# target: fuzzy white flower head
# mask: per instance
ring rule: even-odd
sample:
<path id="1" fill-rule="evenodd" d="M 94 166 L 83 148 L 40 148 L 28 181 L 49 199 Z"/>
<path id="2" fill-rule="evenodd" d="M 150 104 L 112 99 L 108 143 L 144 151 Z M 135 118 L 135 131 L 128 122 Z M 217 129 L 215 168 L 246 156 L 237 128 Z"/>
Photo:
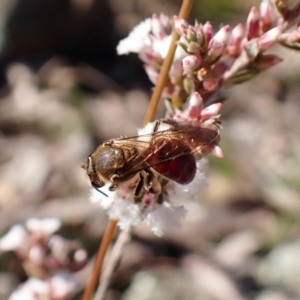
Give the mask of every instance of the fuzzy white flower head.
<path id="1" fill-rule="evenodd" d="M 200 190 L 207 185 L 204 175 L 206 165 L 205 161 L 201 160 L 196 163 L 196 168 L 195 177 L 187 184 L 181 185 L 169 179 L 165 179 L 162 175 L 151 169 L 161 189 L 161 193 L 156 194 L 149 192 L 145 192 L 141 197 L 135 198 L 134 191 L 141 179 L 142 175 L 142 171 L 129 180 L 118 185 L 117 191 L 109 191 L 109 183 L 99 190 L 93 188 L 90 197 L 91 201 L 99 203 L 107 212 L 110 218 L 117 220 L 120 228 L 127 231 L 132 226 L 137 226 L 140 222 L 145 221 L 156 235 L 160 236 L 167 231 L 171 231 L 180 227 L 180 220 L 185 217 L 187 211 L 182 204 L 187 200 L 192 200 L 199 196 Z M 154 122 L 148 124 L 143 128 L 138 131 L 140 141 L 147 142 L 151 141 L 154 128 L 158 131 L 164 131 L 169 129 L 173 126 L 172 123 L 164 122 L 158 123 Z"/>
<path id="2" fill-rule="evenodd" d="M 139 24 L 131 31 L 127 37 L 120 41 L 117 47 L 117 52 L 119 55 L 131 53 L 138 53 L 140 57 L 144 62 L 148 63 L 155 62 L 158 60 L 164 59 L 166 57 L 171 41 L 171 36 L 173 25 L 173 20 L 166 16 L 162 14 L 159 16 L 154 14 L 151 18 L 146 19 Z M 180 59 L 187 54 L 179 46 L 176 51 L 174 60 Z"/>
<path id="3" fill-rule="evenodd" d="M 53 299 L 69 299 L 70 296 L 74 294 L 79 285 L 77 281 L 73 275 L 69 272 L 65 271 L 60 271 L 55 274 L 50 278 L 49 283 L 51 295 L 52 300 Z"/>
<path id="4" fill-rule="evenodd" d="M 12 227 L 0 240 L 0 250 L 6 251 L 13 250 L 17 250 L 21 248 L 23 249 L 28 247 L 29 245 L 28 240 L 29 236 L 28 233 L 22 225 L 18 224 Z"/>
<path id="5" fill-rule="evenodd" d="M 47 282 L 41 280 L 36 278 L 29 278 L 26 282 L 19 286 L 17 290 L 13 292 L 9 298 L 9 300 L 36 300 L 34 299 L 48 300 L 52 299 L 50 296 L 49 286 L 48 286 Z"/>
<path id="6" fill-rule="evenodd" d="M 61 226 L 61 222 L 59 219 L 53 218 L 38 219 L 34 218 L 31 218 L 26 222 L 26 226 L 29 231 L 33 233 L 37 233 L 42 235 L 43 236 L 49 236 L 51 235 L 58 230 Z"/>
<path id="7" fill-rule="evenodd" d="M 120 41 L 117 47 L 117 52 L 119 55 L 123 54 L 127 54 L 131 52 L 136 53 L 138 53 L 146 47 L 151 45 L 151 41 L 150 34 L 152 27 L 152 20 L 153 19 L 149 18 L 145 20 L 144 20 L 133 29 L 128 36 L 128 37 Z"/>

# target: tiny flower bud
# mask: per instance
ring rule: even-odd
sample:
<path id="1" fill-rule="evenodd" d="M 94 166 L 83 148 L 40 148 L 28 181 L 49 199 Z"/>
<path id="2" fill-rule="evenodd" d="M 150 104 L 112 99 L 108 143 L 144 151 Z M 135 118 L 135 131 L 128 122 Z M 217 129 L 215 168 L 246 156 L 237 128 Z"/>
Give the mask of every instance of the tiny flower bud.
<path id="1" fill-rule="evenodd" d="M 188 55 L 182 59 L 182 62 L 184 73 L 187 73 L 192 71 L 196 69 L 200 64 L 200 58 L 198 56 L 192 55 Z"/>
<path id="2" fill-rule="evenodd" d="M 252 7 L 248 16 L 246 28 L 246 35 L 248 40 L 250 40 L 258 36 L 259 34 L 259 19 L 260 21 L 259 13 L 256 7 Z"/>
<path id="3" fill-rule="evenodd" d="M 297 29 L 291 32 L 282 33 L 278 39 L 281 42 L 285 44 L 298 43 L 300 42 L 300 27 L 297 28 Z"/>
<path id="4" fill-rule="evenodd" d="M 258 55 L 260 53 L 260 49 L 259 44 L 257 39 L 254 39 L 249 41 L 245 44 L 244 49 L 247 55 L 249 62 L 254 60 Z"/>
<path id="5" fill-rule="evenodd" d="M 153 66 L 145 64 L 144 67 L 145 71 L 147 74 L 150 80 L 153 84 L 157 84 L 156 83 L 158 79 L 158 72 Z"/>
<path id="6" fill-rule="evenodd" d="M 200 48 L 199 44 L 198 44 L 195 42 L 190 42 L 187 48 L 187 52 L 193 54 L 199 53 L 200 52 Z"/>
<path id="7" fill-rule="evenodd" d="M 197 73 L 197 78 L 199 81 L 203 81 L 207 76 L 208 74 L 208 72 L 207 68 L 201 68 Z"/>
<path id="8" fill-rule="evenodd" d="M 139 55 L 140 60 L 144 62 L 144 63 L 151 64 L 155 64 L 158 60 L 159 58 L 155 56 L 153 52 L 152 53 L 151 49 L 147 49 L 147 50 L 140 52 Z"/>
<path id="9" fill-rule="evenodd" d="M 282 30 L 283 30 L 281 26 L 277 26 L 268 31 L 260 37 L 258 41 L 260 50 L 261 52 L 267 49 L 275 43 L 282 32 Z"/>
<path id="10" fill-rule="evenodd" d="M 199 93 L 198 92 L 194 92 L 191 96 L 189 102 L 189 106 L 187 110 L 187 111 L 189 118 L 194 119 L 198 118 L 200 115 L 203 108 L 203 100 Z"/>
<path id="11" fill-rule="evenodd" d="M 261 19 L 262 25 L 261 23 L 262 31 L 264 32 L 270 29 L 276 17 L 276 15 L 273 7 L 271 3 L 267 0 L 263 1 L 262 1 L 260 5 L 260 13 Z"/>
<path id="12" fill-rule="evenodd" d="M 195 91 L 195 84 L 193 80 L 189 78 L 187 78 L 185 77 L 183 81 L 183 85 L 184 91 L 188 94 L 193 93 L 191 92 Z"/>
<path id="13" fill-rule="evenodd" d="M 205 119 L 209 119 L 218 114 L 220 111 L 222 107 L 222 103 L 215 103 L 203 109 L 201 113 L 201 118 L 205 120 Z"/>
<path id="14" fill-rule="evenodd" d="M 211 79 L 204 80 L 203 83 L 203 88 L 207 91 L 213 91 L 217 90 L 217 89 L 219 86 L 219 80 L 218 80 L 214 78 L 209 78 Z"/>
<path id="15" fill-rule="evenodd" d="M 187 23 L 184 19 L 179 18 L 178 16 L 174 16 L 173 19 L 174 20 L 174 24 L 175 28 L 180 35 L 185 35 L 187 30 L 189 27 L 188 21 Z"/>
<path id="16" fill-rule="evenodd" d="M 223 75 L 229 68 L 231 66 L 234 59 L 233 57 L 228 56 L 224 56 L 214 65 L 211 73 L 212 77 L 217 78 L 221 78 Z"/>
<path id="17" fill-rule="evenodd" d="M 225 50 L 226 49 L 226 45 L 224 44 L 219 44 L 215 43 L 214 46 L 209 49 L 208 54 L 205 60 L 206 63 L 211 65 L 217 62 L 218 60 L 221 56 Z"/>
<path id="18" fill-rule="evenodd" d="M 288 0 L 274 0 L 274 3 L 278 11 L 281 15 L 285 15 L 288 10 Z"/>
<path id="19" fill-rule="evenodd" d="M 228 41 L 227 48 L 229 55 L 236 57 L 240 54 L 241 48 L 241 42 L 243 38 L 243 34 L 244 28 L 243 30 L 243 26 L 240 22 L 240 24 L 236 25 L 232 31 L 230 37 Z"/>
<path id="20" fill-rule="evenodd" d="M 210 22 L 206 22 L 203 26 L 202 31 L 203 29 L 203 33 L 205 40 L 205 44 L 208 45 L 212 38 L 214 34 L 213 28 Z"/>
<path id="21" fill-rule="evenodd" d="M 187 41 L 191 42 L 194 41 L 194 42 L 197 41 L 197 37 L 196 33 L 193 28 L 192 26 L 189 26 L 187 30 L 186 37 Z"/>
<path id="22" fill-rule="evenodd" d="M 269 54 L 265 55 L 260 55 L 254 63 L 257 68 L 261 70 L 264 70 L 269 68 L 283 61 L 283 59 L 275 55 Z"/>
<path id="23" fill-rule="evenodd" d="M 212 46 L 214 44 L 218 44 L 227 43 L 228 40 L 230 35 L 230 27 L 229 25 L 225 25 L 215 34 L 211 42 Z"/>
<path id="24" fill-rule="evenodd" d="M 216 145 L 212 151 L 211 150 L 211 154 L 219 158 L 223 158 L 224 156 L 223 152 L 220 146 Z"/>
<path id="25" fill-rule="evenodd" d="M 214 36 L 209 43 L 208 47 L 209 49 L 208 55 L 206 61 L 211 64 L 215 62 L 223 52 L 225 50 L 227 41 L 229 37 L 230 33 L 230 27 L 231 26 L 227 25 L 223 27 L 214 35 Z"/>
<path id="26" fill-rule="evenodd" d="M 153 14 L 152 17 L 152 32 L 155 37 L 159 39 L 161 39 L 166 36 L 166 33 L 164 27 L 160 21 L 160 17 L 156 14 Z"/>

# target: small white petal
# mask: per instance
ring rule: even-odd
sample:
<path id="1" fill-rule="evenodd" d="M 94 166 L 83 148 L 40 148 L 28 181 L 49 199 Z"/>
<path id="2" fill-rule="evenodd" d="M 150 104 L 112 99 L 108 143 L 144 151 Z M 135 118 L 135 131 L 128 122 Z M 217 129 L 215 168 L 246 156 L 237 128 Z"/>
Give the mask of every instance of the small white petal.
<path id="1" fill-rule="evenodd" d="M 28 259 L 37 264 L 39 264 L 43 263 L 44 258 L 45 260 L 46 255 L 43 247 L 39 245 L 35 245 L 31 247 L 28 254 Z"/>
<path id="2" fill-rule="evenodd" d="M 135 27 L 133 29 L 129 34 L 128 37 L 120 41 L 117 47 L 117 53 L 120 55 L 124 54 L 128 54 L 130 52 L 137 53 L 141 52 L 144 48 L 145 47 L 151 45 L 151 40 L 149 35 L 151 31 L 152 27 L 152 21 L 150 17 L 139 24 Z"/>
<path id="3" fill-rule="evenodd" d="M 0 240 L 0 249 L 4 251 L 15 250 L 26 247 L 28 244 L 28 234 L 24 227 L 21 225 L 17 224 L 12 227 Z"/>
<path id="4" fill-rule="evenodd" d="M 114 193 L 109 191 L 108 189 L 108 185 L 105 186 L 98 190 L 94 188 L 91 189 L 90 192 L 89 198 L 92 203 L 95 203 L 100 204 L 103 209 L 108 209 L 111 205 L 113 201 L 114 197 Z"/>
<path id="5" fill-rule="evenodd" d="M 137 226 L 142 220 L 142 216 L 141 211 L 139 205 L 126 201 L 120 199 L 116 200 L 115 200 L 112 206 L 108 212 L 110 218 L 118 220 L 118 224 L 121 229 L 124 230 L 129 230 L 131 226 Z"/>
<path id="6" fill-rule="evenodd" d="M 164 201 L 162 204 L 158 205 L 155 210 L 147 214 L 145 221 L 150 226 L 153 233 L 158 236 L 162 236 L 164 233 L 172 231 L 181 227 L 180 220 L 186 216 L 187 210 L 182 206 L 175 206 L 168 202 Z"/>
<path id="7" fill-rule="evenodd" d="M 75 278 L 72 274 L 66 271 L 60 271 L 62 272 L 58 272 L 51 278 L 49 283 L 50 287 L 51 295 L 52 299 L 66 299 L 70 297 L 76 290 L 78 286 L 78 283 Z"/>
<path id="8" fill-rule="evenodd" d="M 26 225 L 27 229 L 33 233 L 39 233 L 45 236 L 48 236 L 52 234 L 56 231 L 61 227 L 61 222 L 59 219 L 55 218 L 50 218 L 40 219 L 32 218 L 28 220 L 27 219 Z"/>
<path id="9" fill-rule="evenodd" d="M 207 168 L 207 161 L 204 159 L 197 161 L 197 169 L 195 177 L 191 182 L 186 185 L 182 185 L 175 183 L 174 184 L 173 195 L 172 193 L 172 189 L 169 193 L 170 198 L 174 201 L 182 203 L 183 200 L 192 200 L 198 198 L 199 198 L 200 195 L 202 190 L 208 186 L 208 182 L 206 178 L 205 177 L 205 172 Z"/>
<path id="10" fill-rule="evenodd" d="M 172 38 L 172 36 L 170 35 L 168 36 L 167 36 L 162 39 L 155 39 L 153 42 L 153 51 L 163 59 L 165 59 L 168 53 Z M 182 48 L 182 47 L 177 46 L 176 50 L 173 61 L 181 60 L 184 57 L 188 55 Z"/>
<path id="11" fill-rule="evenodd" d="M 50 300 L 49 288 L 48 283 L 39 279 L 35 278 L 29 278 L 26 282 L 19 286 L 17 290 L 11 294 L 9 300 L 35 300 L 37 299 Z"/>

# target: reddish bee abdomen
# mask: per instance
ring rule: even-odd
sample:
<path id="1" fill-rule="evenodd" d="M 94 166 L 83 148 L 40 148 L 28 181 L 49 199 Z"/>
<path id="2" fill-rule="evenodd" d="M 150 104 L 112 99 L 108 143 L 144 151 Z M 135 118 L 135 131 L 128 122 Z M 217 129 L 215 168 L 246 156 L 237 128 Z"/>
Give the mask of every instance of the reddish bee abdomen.
<path id="1" fill-rule="evenodd" d="M 194 179 L 196 172 L 196 165 L 194 156 L 191 154 L 187 155 L 185 155 L 163 163 L 154 166 L 153 168 L 158 172 L 164 176 L 180 184 L 186 184 L 190 182 Z"/>
<path id="2" fill-rule="evenodd" d="M 153 164 L 152 168 L 167 178 L 172 180 L 180 184 L 186 184 L 190 182 L 194 179 L 196 172 L 196 163 L 194 155 L 192 153 L 188 153 L 183 155 L 181 154 L 188 149 L 182 140 L 171 140 L 161 139 L 155 143 L 156 149 L 153 153 L 147 160 L 148 163 Z M 170 157 L 175 157 L 175 158 L 159 163 L 161 161 L 161 157 L 166 157 L 166 153 Z"/>

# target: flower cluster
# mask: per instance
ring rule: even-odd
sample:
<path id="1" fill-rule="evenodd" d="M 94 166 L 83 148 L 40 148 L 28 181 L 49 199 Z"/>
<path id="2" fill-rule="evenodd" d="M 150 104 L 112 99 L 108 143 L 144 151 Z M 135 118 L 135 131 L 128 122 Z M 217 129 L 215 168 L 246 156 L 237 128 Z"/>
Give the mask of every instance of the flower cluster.
<path id="1" fill-rule="evenodd" d="M 152 171 L 155 176 L 152 180 L 152 184 L 158 184 L 159 188 L 159 193 L 145 192 L 138 198 L 134 196 L 134 191 L 139 183 L 142 171 L 129 180 L 119 184 L 116 191 L 109 191 L 109 183 L 100 190 L 104 193 L 100 193 L 96 189 L 92 189 L 90 200 L 98 203 L 107 211 L 110 218 L 118 220 L 119 227 L 124 230 L 128 230 L 133 226 L 138 225 L 141 221 L 145 221 L 150 227 L 154 234 L 160 236 L 164 233 L 175 229 L 180 226 L 180 221 L 186 214 L 186 209 L 180 204 L 184 200 L 189 200 L 198 197 L 202 188 L 206 186 L 206 181 L 204 175 L 206 164 L 205 160 L 199 160 L 197 163 L 195 176 L 192 181 L 185 185 L 181 185 L 171 180 L 167 180 L 162 176 L 153 170 Z M 197 126 L 213 124 L 218 124 L 219 112 L 221 105 L 220 103 L 203 108 L 203 102 L 201 97 L 198 93 L 194 93 L 190 98 L 188 107 L 183 111 L 177 111 L 174 119 L 180 124 L 180 122 Z M 221 149 L 218 145 L 218 141 L 214 141 L 206 147 L 201 149 L 204 155 L 211 152 L 217 156 L 222 157 L 222 153 Z M 137 131 L 141 140 L 151 137 L 155 123 L 153 122 Z M 167 130 L 171 125 L 167 124 L 161 124 L 157 132 Z M 218 126 L 214 127 L 218 132 Z"/>
<path id="2" fill-rule="evenodd" d="M 30 299 L 51 299 L 68 300 L 78 290 L 78 283 L 74 277 L 73 273 L 83 268 L 86 264 L 87 254 L 85 250 L 81 248 L 80 243 L 73 241 L 67 241 L 60 236 L 53 234 L 61 227 L 61 222 L 57 219 L 47 218 L 49 219 L 29 219 L 25 226 L 18 224 L 13 226 L 0 240 L 0 250 L 5 251 L 14 251 L 18 259 L 22 262 L 22 266 L 28 276 L 28 280 L 21 284 L 15 292 L 10 296 L 9 300 Z"/>
<path id="3" fill-rule="evenodd" d="M 117 48 L 118 54 L 137 53 L 144 64 L 145 70 L 152 82 L 156 85 L 163 61 L 166 57 L 170 45 L 173 28 L 179 33 L 178 46 L 164 87 L 163 96 L 167 108 L 166 117 L 175 120 L 179 124 L 189 124 L 197 128 L 210 127 L 217 137 L 204 146 L 199 143 L 200 154 L 195 152 L 195 158 L 201 158 L 206 154 L 211 153 L 219 157 L 223 156 L 222 151 L 218 144 L 220 139 L 219 132 L 221 103 L 214 103 L 213 96 L 222 88 L 248 80 L 262 71 L 281 62 L 281 58 L 272 54 L 268 54 L 264 52 L 276 43 L 289 47 L 296 48 L 300 39 L 300 26 L 293 27 L 297 21 L 300 14 L 300 2 L 290 9 L 286 0 L 263 0 L 259 8 L 253 7 L 250 11 L 245 24 L 238 24 L 232 30 L 229 25 L 222 26 L 216 33 L 209 22 L 202 24 L 196 21 L 193 25 L 175 15 L 172 19 L 164 15 L 154 15 L 141 23 L 124 39 L 119 44 Z M 144 171 L 139 172 L 131 179 L 118 185 L 118 190 L 110 192 L 107 185 L 103 189 L 106 195 L 93 191 L 91 197 L 93 201 L 99 201 L 103 208 L 108 210 L 109 217 L 118 220 L 119 227 L 126 229 L 138 224 L 143 220 L 149 224 L 155 234 L 162 235 L 165 231 L 177 226 L 186 213 L 184 207 L 176 204 L 176 198 L 192 198 L 197 195 L 204 182 L 203 170 L 204 160 L 198 160 L 195 175 L 189 184 L 179 185 L 174 181 L 164 178 L 159 172 L 151 171 L 155 175 L 151 183 L 151 189 L 146 190 L 140 197 L 134 197 L 134 191 L 140 184 Z M 139 137 L 143 141 L 149 139 L 157 123 L 151 123 L 138 131 Z M 161 124 L 157 131 L 162 131 L 170 128 L 170 124 Z M 195 172 L 190 169 L 184 172 Z"/>
<path id="4" fill-rule="evenodd" d="M 197 22 L 193 25 L 174 15 L 173 24 L 180 36 L 176 53 L 164 91 L 164 97 L 170 101 L 172 106 L 181 109 L 186 100 L 195 91 L 200 93 L 206 103 L 211 96 L 223 87 L 227 87 L 233 84 L 240 83 L 250 79 L 259 73 L 279 63 L 283 60 L 276 55 L 263 53 L 276 43 L 299 50 L 300 26 L 290 30 L 297 20 L 300 13 L 300 5 L 298 4 L 291 8 L 288 7 L 287 1 L 271 0 L 263 0 L 259 8 L 253 7 L 250 11 L 245 25 L 239 24 L 232 29 L 227 25 L 223 26 L 219 31 L 215 32 L 209 21 L 203 24 Z M 131 52 L 138 53 L 141 60 L 145 63 L 144 67 L 151 81 L 156 84 L 163 60 L 170 42 L 172 20 L 163 15 L 153 15 L 152 17 L 139 24 L 128 37 L 121 41 L 117 49 L 119 54 L 125 54 Z"/>

